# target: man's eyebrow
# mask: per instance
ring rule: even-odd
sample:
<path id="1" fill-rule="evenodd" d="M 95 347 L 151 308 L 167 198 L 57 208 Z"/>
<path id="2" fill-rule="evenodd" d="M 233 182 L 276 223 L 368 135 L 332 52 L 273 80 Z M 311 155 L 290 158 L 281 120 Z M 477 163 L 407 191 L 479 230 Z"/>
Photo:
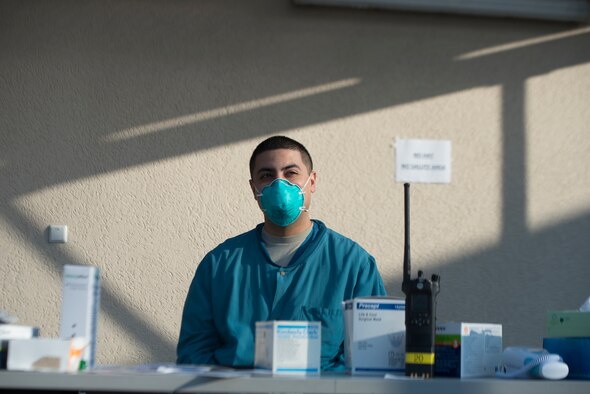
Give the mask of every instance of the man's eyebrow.
<path id="1" fill-rule="evenodd" d="M 259 174 L 263 172 L 275 172 L 275 170 L 274 168 L 266 167 L 261 167 L 263 168 L 258 169 L 257 174 Z M 296 164 L 290 164 L 280 169 L 283 171 L 294 168 L 299 169 L 300 169 L 300 166 Z"/>
<path id="2" fill-rule="evenodd" d="M 283 171 L 294 168 L 299 169 L 300 169 L 299 165 L 295 164 L 292 164 L 288 165 L 282 168 L 282 172 Z"/>
<path id="3" fill-rule="evenodd" d="M 257 174 L 259 174 L 263 172 L 273 172 L 274 170 L 274 168 L 267 168 L 263 167 L 263 168 L 258 169 Z"/>

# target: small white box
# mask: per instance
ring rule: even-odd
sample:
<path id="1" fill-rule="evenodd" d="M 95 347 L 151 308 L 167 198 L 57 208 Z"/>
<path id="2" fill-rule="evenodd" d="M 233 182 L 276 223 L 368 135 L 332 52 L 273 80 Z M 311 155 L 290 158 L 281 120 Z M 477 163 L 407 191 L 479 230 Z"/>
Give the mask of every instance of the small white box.
<path id="1" fill-rule="evenodd" d="M 501 363 L 502 349 L 502 325 L 498 324 L 474 323 L 446 322 L 436 324 L 435 344 L 435 376 L 442 376 L 468 378 L 477 377 L 488 377 L 495 376 L 495 368 Z"/>
<path id="2" fill-rule="evenodd" d="M 22 339 L 10 340 L 8 349 L 7 366 L 7 370 L 36 371 L 44 371 L 63 372 L 67 371 L 68 364 L 70 353 L 70 340 L 38 338 L 31 339 Z"/>
<path id="3" fill-rule="evenodd" d="M 30 326 L 11 324 L 0 324 L 0 340 L 24 339 L 28 339 L 39 336 L 39 328 Z"/>
<path id="4" fill-rule="evenodd" d="M 321 323 L 305 321 L 266 321 L 256 323 L 255 356 L 255 368 L 268 369 L 277 374 L 293 374 L 300 375 L 319 374 L 321 367 Z"/>
<path id="5" fill-rule="evenodd" d="M 405 369 L 405 303 L 403 299 L 388 297 L 365 297 L 344 301 L 345 337 L 344 345 L 346 368 L 348 373 L 355 374 L 384 374 Z"/>
<path id="6" fill-rule="evenodd" d="M 85 338 L 89 343 L 83 353 L 82 358 L 87 366 L 92 367 L 94 364 L 94 360 L 96 348 L 96 336 L 98 312 L 100 297 L 100 272 L 98 267 L 77 265 L 65 265 L 63 273 L 63 296 L 62 303 L 60 336 L 62 339 Z"/>

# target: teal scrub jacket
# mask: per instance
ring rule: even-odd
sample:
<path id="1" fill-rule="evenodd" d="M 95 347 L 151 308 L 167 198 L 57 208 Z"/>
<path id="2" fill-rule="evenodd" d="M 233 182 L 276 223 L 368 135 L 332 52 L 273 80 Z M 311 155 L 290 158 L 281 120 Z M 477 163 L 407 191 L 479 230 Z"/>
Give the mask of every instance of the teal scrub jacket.
<path id="1" fill-rule="evenodd" d="M 177 351 L 177 364 L 216 364 L 235 367 L 252 367 L 254 362 L 255 323 L 259 321 L 284 320 L 321 321 L 322 349 L 321 353 L 322 369 L 340 369 L 343 365 L 344 324 L 342 302 L 356 297 L 386 294 L 382 279 L 378 271 L 374 258 L 355 242 L 329 229 L 320 221 L 314 219 L 314 229 L 287 267 L 276 266 L 271 260 L 261 239 L 262 223 L 250 231 L 227 240 L 206 255 L 197 269 L 185 302 Z"/>

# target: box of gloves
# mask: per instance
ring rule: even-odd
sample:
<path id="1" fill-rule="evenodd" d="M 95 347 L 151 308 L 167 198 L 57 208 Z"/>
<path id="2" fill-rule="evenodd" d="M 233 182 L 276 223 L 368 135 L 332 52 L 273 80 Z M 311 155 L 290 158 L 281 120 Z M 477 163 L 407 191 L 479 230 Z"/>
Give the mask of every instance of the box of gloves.
<path id="1" fill-rule="evenodd" d="M 344 302 L 345 337 L 344 346 L 346 369 L 349 374 L 383 375 L 390 372 L 404 370 L 405 366 L 405 301 L 399 298 L 385 297 L 365 297 L 349 300 Z"/>
<path id="2" fill-rule="evenodd" d="M 319 374 L 321 369 L 321 323 L 305 321 L 266 321 L 256 322 L 255 343 L 255 367 L 271 370 L 273 374 L 289 374 L 302 375 Z"/>

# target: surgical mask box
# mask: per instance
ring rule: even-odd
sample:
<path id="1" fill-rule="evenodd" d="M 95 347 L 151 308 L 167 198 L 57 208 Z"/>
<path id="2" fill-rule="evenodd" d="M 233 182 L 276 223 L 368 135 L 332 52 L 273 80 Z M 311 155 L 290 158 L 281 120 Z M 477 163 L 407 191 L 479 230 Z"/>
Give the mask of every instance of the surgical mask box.
<path id="1" fill-rule="evenodd" d="M 30 326 L 19 325 L 11 324 L 0 324 L 0 370 L 6 369 L 7 358 L 9 341 L 16 339 L 28 339 L 39 336 L 39 328 Z"/>
<path id="2" fill-rule="evenodd" d="M 344 345 L 346 369 L 348 374 L 383 375 L 390 372 L 401 371 L 405 370 L 405 303 L 403 299 L 388 297 L 364 297 L 350 300 L 344 302 L 345 338 Z"/>
<path id="3" fill-rule="evenodd" d="M 100 297 L 100 272 L 98 267 L 77 265 L 65 265 L 63 272 L 63 285 L 61 318 L 60 337 L 65 340 L 80 337 L 85 338 L 89 341 L 89 345 L 85 349 L 82 357 L 86 365 L 92 367 L 94 363 L 96 344 L 96 336 L 98 312 Z"/>
<path id="4" fill-rule="evenodd" d="M 321 365 L 321 323 L 305 321 L 266 321 L 256 322 L 255 345 L 255 367 L 271 370 L 273 374 L 308 375 L 320 374 Z"/>
<path id="5" fill-rule="evenodd" d="M 7 370 L 32 371 L 63 372 L 67 371 L 70 354 L 70 347 L 71 343 L 69 340 L 38 338 L 30 339 L 18 339 L 9 341 L 7 363 Z"/>
<path id="6" fill-rule="evenodd" d="M 451 322 L 436 323 L 435 342 L 435 376 L 457 377 L 462 378 L 487 377 L 495 376 L 495 369 L 501 363 L 502 351 L 502 325 L 497 324 Z"/>
<path id="7" fill-rule="evenodd" d="M 568 365 L 569 371 L 568 375 L 566 379 L 581 379 L 590 380 L 590 336 L 584 337 L 543 338 L 543 346 L 549 353 L 556 354 L 562 357 L 564 362 Z"/>
<path id="8" fill-rule="evenodd" d="M 551 311 L 547 312 L 547 329 L 548 337 L 590 337 L 590 312 L 585 312 L 573 310 L 567 311 Z"/>

